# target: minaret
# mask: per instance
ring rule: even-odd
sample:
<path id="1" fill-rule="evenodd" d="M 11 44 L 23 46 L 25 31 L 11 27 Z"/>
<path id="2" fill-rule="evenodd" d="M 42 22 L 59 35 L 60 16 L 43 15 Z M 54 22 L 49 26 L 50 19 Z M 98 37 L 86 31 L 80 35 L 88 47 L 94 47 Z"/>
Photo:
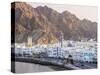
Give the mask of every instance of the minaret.
<path id="1" fill-rule="evenodd" d="M 28 36 L 27 41 L 27 45 L 28 47 L 32 47 L 32 37 L 30 36 Z"/>
<path id="2" fill-rule="evenodd" d="M 63 33 L 61 31 L 61 48 L 63 45 Z"/>

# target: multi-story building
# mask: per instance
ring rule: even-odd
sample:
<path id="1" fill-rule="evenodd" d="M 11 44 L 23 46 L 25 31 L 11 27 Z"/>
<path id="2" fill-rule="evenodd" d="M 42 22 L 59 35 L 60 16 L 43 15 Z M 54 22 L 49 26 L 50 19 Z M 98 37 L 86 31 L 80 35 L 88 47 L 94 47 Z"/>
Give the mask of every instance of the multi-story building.
<path id="1" fill-rule="evenodd" d="M 97 46 L 96 42 L 92 41 L 85 42 L 73 41 L 63 41 L 62 46 L 59 45 L 61 45 L 60 42 L 59 42 L 55 44 L 41 45 L 35 45 L 31 47 L 29 47 L 25 46 L 24 42 L 23 44 L 15 44 L 16 47 L 15 52 L 17 55 L 18 53 L 24 55 L 22 54 L 27 53 L 31 55 L 33 54 L 31 53 L 36 53 L 37 54 L 42 53 L 43 56 L 43 53 L 41 52 L 47 53 L 47 56 L 50 57 L 59 58 L 57 57 L 62 58 L 68 58 L 69 55 L 71 55 L 73 59 L 73 60 L 80 61 L 86 61 L 90 62 L 94 60 L 95 59 L 96 61 L 97 57 Z"/>

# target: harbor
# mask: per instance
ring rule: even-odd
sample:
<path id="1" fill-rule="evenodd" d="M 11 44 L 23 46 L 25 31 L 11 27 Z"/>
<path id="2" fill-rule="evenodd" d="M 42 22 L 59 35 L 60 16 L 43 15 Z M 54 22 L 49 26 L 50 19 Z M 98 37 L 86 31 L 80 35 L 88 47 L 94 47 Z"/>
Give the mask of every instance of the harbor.
<path id="1" fill-rule="evenodd" d="M 11 55 L 12 59 L 11 57 L 12 63 L 16 66 L 15 68 L 15 72 L 18 73 L 22 73 L 27 72 L 25 73 L 32 72 L 42 72 L 53 71 L 70 70 L 74 70 L 89 69 L 93 69 L 97 68 L 97 45 L 96 40 L 95 42 L 92 38 L 92 40 L 85 41 L 81 41 L 65 40 L 63 38 L 63 37 L 62 35 L 61 41 L 58 42 L 53 44 L 49 43 L 51 44 L 41 44 L 43 45 L 39 44 L 33 45 L 32 38 L 33 37 L 30 37 L 28 38 L 28 42 L 26 43 L 15 43 L 15 49 L 13 45 L 12 44 Z M 23 66 L 23 69 L 20 70 L 20 68 L 22 68 Z M 26 69 L 30 68 L 29 69 L 29 70 Z"/>
<path id="2" fill-rule="evenodd" d="M 56 66 L 49 66 L 51 65 L 47 66 L 38 64 L 31 63 L 19 62 L 15 62 L 16 66 L 15 72 L 18 73 L 24 73 L 37 72 L 45 72 L 56 71 L 67 70 L 64 68 L 60 68 Z"/>
<path id="3" fill-rule="evenodd" d="M 16 67 L 15 70 L 16 73 L 22 73 L 27 72 L 25 73 L 32 72 L 45 72 L 54 71 L 69 70 L 73 70 L 88 69 L 92 69 L 97 68 L 97 64 L 94 64 L 90 63 L 92 64 L 85 62 L 77 62 L 73 61 L 73 64 L 69 63 L 65 63 L 64 60 L 65 59 L 61 59 L 49 58 L 34 58 L 34 59 L 30 57 L 19 57 L 21 58 L 18 57 L 14 59 L 16 60 L 11 62 L 14 63 Z M 20 70 L 20 68 L 22 68 L 23 66 L 23 69 Z"/>

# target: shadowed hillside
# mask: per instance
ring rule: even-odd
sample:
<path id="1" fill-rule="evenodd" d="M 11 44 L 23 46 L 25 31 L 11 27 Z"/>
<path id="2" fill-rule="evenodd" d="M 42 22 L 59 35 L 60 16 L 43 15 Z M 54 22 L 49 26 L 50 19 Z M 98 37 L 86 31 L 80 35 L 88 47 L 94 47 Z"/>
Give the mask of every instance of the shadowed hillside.
<path id="1" fill-rule="evenodd" d="M 86 39 L 92 39 L 90 38 L 97 40 L 97 24 L 96 22 L 92 22 L 86 19 L 81 20 L 79 19 L 73 14 L 68 11 L 67 10 L 61 13 L 58 12 L 52 9 L 47 6 L 41 7 L 43 6 L 37 6 L 39 7 L 35 8 L 28 4 L 23 2 L 14 2 L 16 3 L 12 3 L 11 6 L 12 7 L 11 10 L 14 11 L 15 11 L 15 23 L 12 22 L 12 25 L 15 25 L 15 42 L 21 42 L 19 43 L 25 42 L 27 41 L 27 37 L 30 36 L 32 36 L 33 42 L 36 44 L 40 43 L 40 44 L 44 43 L 42 44 L 55 43 L 59 41 L 60 32 L 61 33 L 63 33 L 65 41 L 66 40 L 80 40 L 85 38 Z M 14 14 L 14 12 L 11 13 Z M 13 29 L 12 30 L 13 32 Z"/>

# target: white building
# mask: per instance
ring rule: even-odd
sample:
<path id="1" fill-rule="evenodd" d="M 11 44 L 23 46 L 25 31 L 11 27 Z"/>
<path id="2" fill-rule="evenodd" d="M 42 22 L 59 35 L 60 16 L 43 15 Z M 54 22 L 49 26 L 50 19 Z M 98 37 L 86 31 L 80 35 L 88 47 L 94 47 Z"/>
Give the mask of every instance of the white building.
<path id="1" fill-rule="evenodd" d="M 41 45 L 37 44 L 39 45 L 34 45 L 34 46 L 30 48 L 26 47 L 24 43 L 22 44 L 15 44 L 15 52 L 18 53 L 22 53 L 23 54 L 25 52 L 30 54 L 34 53 L 33 52 L 38 54 L 39 53 L 43 52 L 47 52 L 49 58 L 50 57 L 55 57 L 68 58 L 69 55 L 71 55 L 73 59 L 73 60 L 82 61 L 90 61 L 88 62 L 93 61 L 93 58 L 96 58 L 97 60 L 97 43 L 93 41 L 86 42 L 72 41 L 71 42 L 69 41 L 64 41 L 63 44 L 62 48 L 60 45 L 61 45 L 60 42 L 59 42 L 55 44 Z M 69 47 L 68 46 L 69 42 L 73 45 Z"/>

